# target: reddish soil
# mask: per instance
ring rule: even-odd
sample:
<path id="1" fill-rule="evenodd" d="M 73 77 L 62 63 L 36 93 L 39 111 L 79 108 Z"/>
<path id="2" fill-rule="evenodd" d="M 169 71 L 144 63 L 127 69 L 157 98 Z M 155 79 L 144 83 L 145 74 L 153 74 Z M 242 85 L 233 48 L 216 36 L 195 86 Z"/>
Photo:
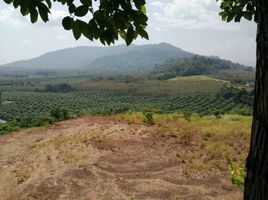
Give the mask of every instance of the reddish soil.
<path id="1" fill-rule="evenodd" d="M 241 189 L 230 185 L 226 172 L 222 172 L 218 170 L 207 170 L 207 172 L 189 169 L 180 155 L 180 151 L 185 147 L 175 137 L 162 137 L 158 132 L 156 127 L 137 124 L 130 124 L 126 122 L 118 122 L 106 117 L 85 117 L 83 118 L 70 120 L 44 128 L 35 128 L 13 133 L 0 137 L 0 200 L 54 200 L 58 199 L 65 200 L 100 200 L 104 199 L 121 200 L 129 200 L 132 196 L 136 199 L 155 200 L 159 199 L 168 200 L 207 200 L 211 199 L 224 200 L 241 200 Z"/>

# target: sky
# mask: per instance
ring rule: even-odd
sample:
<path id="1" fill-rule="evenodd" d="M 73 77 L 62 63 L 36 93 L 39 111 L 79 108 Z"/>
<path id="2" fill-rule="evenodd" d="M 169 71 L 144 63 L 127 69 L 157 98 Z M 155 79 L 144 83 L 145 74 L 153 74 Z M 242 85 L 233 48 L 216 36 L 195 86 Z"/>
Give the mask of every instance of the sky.
<path id="1" fill-rule="evenodd" d="M 150 39 L 149 41 L 141 39 L 136 40 L 133 44 L 152 44 L 166 42 L 171 44 L 184 50 L 203 55 L 213 55 L 236 62 L 247 65 L 255 66 L 256 56 L 256 45 L 255 41 L 256 31 L 256 23 L 244 20 L 238 24 L 234 22 L 230 23 L 223 22 L 218 14 L 220 10 L 219 5 L 215 0 L 153 0 L 146 3 L 147 11 L 149 19 L 147 31 L 148 31 Z M 50 21 L 46 23 L 40 21 L 35 24 L 31 24 L 28 17 L 23 17 L 18 10 L 0 0 L 0 64 L 36 57 L 44 53 L 65 48 L 79 46 L 102 46 L 98 41 L 93 42 L 81 37 L 77 42 L 73 37 L 72 32 L 64 30 L 61 24 L 61 19 L 68 15 L 61 5 L 53 5 L 50 17 Z M 115 44 L 123 44 L 122 39 Z"/>

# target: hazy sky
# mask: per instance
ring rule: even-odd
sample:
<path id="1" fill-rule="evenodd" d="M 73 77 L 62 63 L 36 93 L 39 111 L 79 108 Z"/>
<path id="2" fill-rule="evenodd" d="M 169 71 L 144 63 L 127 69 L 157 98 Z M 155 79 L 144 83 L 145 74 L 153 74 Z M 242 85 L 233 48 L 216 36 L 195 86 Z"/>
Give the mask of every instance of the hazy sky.
<path id="1" fill-rule="evenodd" d="M 204 55 L 214 55 L 240 63 L 255 66 L 255 42 L 256 26 L 254 22 L 243 21 L 240 23 L 223 23 L 218 15 L 219 7 L 215 0 L 157 0 L 155 1 L 147 1 L 147 9 L 149 17 L 149 24 L 148 29 L 150 40 L 148 41 L 139 39 L 133 43 L 137 44 L 141 44 L 167 42 L 188 51 Z M 19 10 L 15 10 L 10 6 L 4 3 L 0 0 L 0 64 L 18 60 L 31 58 L 42 54 L 46 52 L 64 48 L 84 45 L 91 46 L 101 45 L 99 42 L 92 42 L 83 38 L 78 41 L 73 39 L 72 32 L 63 30 L 61 26 L 61 19 L 67 15 L 63 8 L 59 5 L 54 6 L 50 18 L 50 22 L 46 23 L 39 22 L 33 25 L 29 22 L 29 19 L 21 16 Z M 120 41 L 116 44 L 121 44 L 124 42 Z"/>

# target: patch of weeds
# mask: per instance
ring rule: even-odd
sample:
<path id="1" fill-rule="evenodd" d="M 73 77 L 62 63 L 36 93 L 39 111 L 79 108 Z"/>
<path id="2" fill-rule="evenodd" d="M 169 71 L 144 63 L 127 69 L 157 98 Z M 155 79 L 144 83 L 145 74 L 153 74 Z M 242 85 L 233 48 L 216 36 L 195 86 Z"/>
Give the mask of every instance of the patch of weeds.
<path id="1" fill-rule="evenodd" d="M 86 161 L 89 155 L 89 152 L 85 150 L 81 149 L 71 149 L 73 150 L 69 150 L 64 152 L 60 155 L 60 159 L 65 163 L 77 163 L 78 165 L 79 161 Z M 85 167 L 85 163 L 82 163 L 81 166 Z"/>
<path id="2" fill-rule="evenodd" d="M 129 200 L 139 200 L 137 197 L 133 196 L 134 197 L 130 197 Z"/>
<path id="3" fill-rule="evenodd" d="M 192 113 L 190 112 L 185 112 L 184 114 L 183 112 L 183 117 L 186 121 L 191 122 L 191 117 Z"/>
<path id="4" fill-rule="evenodd" d="M 145 124 L 150 125 L 154 125 L 155 124 L 153 116 L 153 113 L 151 112 L 147 112 L 145 113 L 144 114 L 144 120 L 143 120 Z"/>
<path id="5" fill-rule="evenodd" d="M 183 145 L 187 146 L 191 144 L 191 142 L 193 139 L 193 135 L 191 130 L 190 129 L 187 129 L 180 131 L 179 136 L 180 141 Z"/>
<path id="6" fill-rule="evenodd" d="M 240 186 L 244 186 L 244 182 L 246 175 L 246 169 L 233 161 L 230 158 L 226 157 L 225 157 L 227 161 L 228 169 L 230 175 L 230 179 L 232 183 L 232 184 Z"/>
<path id="7" fill-rule="evenodd" d="M 23 165 L 22 164 L 17 166 L 15 171 L 13 172 L 15 172 L 15 176 L 17 180 L 17 183 L 20 184 L 24 182 L 30 178 L 30 173 L 28 169 L 32 167 L 33 166 L 28 166 L 27 164 Z"/>
<path id="8" fill-rule="evenodd" d="M 216 158 L 222 158 L 224 156 L 229 154 L 229 149 L 227 145 L 221 142 L 209 142 L 211 143 L 207 143 L 204 149 L 205 150 L 207 154 L 211 156 L 211 158 L 215 159 Z"/>

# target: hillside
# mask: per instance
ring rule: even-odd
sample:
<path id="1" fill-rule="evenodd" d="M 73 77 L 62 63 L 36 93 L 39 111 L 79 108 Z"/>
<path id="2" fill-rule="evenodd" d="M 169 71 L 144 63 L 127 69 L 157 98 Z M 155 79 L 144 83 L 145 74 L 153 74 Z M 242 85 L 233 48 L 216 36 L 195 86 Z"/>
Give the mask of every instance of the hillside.
<path id="1" fill-rule="evenodd" d="M 163 80 L 169 79 L 178 76 L 187 76 L 202 75 L 206 75 L 222 79 L 238 81 L 240 80 L 249 81 L 253 81 L 254 79 L 255 72 L 254 68 L 218 58 L 219 57 L 211 57 L 195 55 L 189 58 L 185 58 L 169 59 L 164 63 L 158 66 L 153 70 L 152 74 L 156 79 Z"/>
<path id="2" fill-rule="evenodd" d="M 65 49 L 47 53 L 36 58 L 10 63 L 0 66 L 0 75 L 22 76 L 53 76 L 88 75 L 98 74 L 102 76 L 122 74 L 141 73 L 142 79 L 151 79 L 166 80 L 178 76 L 208 75 L 217 78 L 234 81 L 253 81 L 255 72 L 253 68 L 235 63 L 213 56 L 209 57 L 196 55 L 166 43 L 143 45 L 132 45 L 128 47 L 121 45 L 109 47 L 78 47 Z"/>
<path id="3" fill-rule="evenodd" d="M 135 48 L 132 50 L 122 54 L 117 55 L 113 55 L 102 57 L 97 59 L 87 66 L 88 69 L 93 70 L 108 70 L 121 72 L 130 71 L 147 71 L 153 69 L 155 65 L 160 64 L 167 60 L 171 58 L 191 58 L 194 54 L 184 51 L 178 48 L 166 43 L 162 43 L 158 45 L 144 45 L 143 48 Z"/>
<path id="4" fill-rule="evenodd" d="M 192 54 L 166 43 L 159 43 L 161 44 L 145 45 L 132 45 L 128 47 L 121 45 L 109 47 L 78 47 L 65 49 L 47 53 L 32 59 L 10 63 L 0 66 L 1 72 L 2 74 L 7 73 L 21 73 L 26 72 L 30 73 L 37 72 L 41 70 L 60 71 L 68 70 L 77 71 L 81 70 L 88 71 L 96 70 L 101 71 L 106 70 L 123 70 L 134 71 L 138 69 L 147 70 L 152 68 L 156 64 L 160 64 L 170 58 L 179 58 L 192 56 Z"/>
<path id="5" fill-rule="evenodd" d="M 110 117 L 85 117 L 62 122 L 49 127 L 29 129 L 5 135 L 0 137 L 0 198 L 7 200 L 54 200 L 58 199 L 67 200 L 73 199 L 78 200 L 91 200 L 111 199 L 118 200 L 158 200 L 162 199 L 169 200 L 197 200 L 241 200 L 243 191 L 242 187 L 231 186 L 226 161 L 223 156 L 228 155 L 242 165 L 247 155 L 251 117 L 231 116 L 225 116 L 221 119 L 192 117 L 189 123 L 179 115 L 159 115 L 155 116 L 156 125 L 150 126 L 142 124 L 142 114 L 130 114 Z M 221 129 L 223 123 L 225 128 Z"/>

